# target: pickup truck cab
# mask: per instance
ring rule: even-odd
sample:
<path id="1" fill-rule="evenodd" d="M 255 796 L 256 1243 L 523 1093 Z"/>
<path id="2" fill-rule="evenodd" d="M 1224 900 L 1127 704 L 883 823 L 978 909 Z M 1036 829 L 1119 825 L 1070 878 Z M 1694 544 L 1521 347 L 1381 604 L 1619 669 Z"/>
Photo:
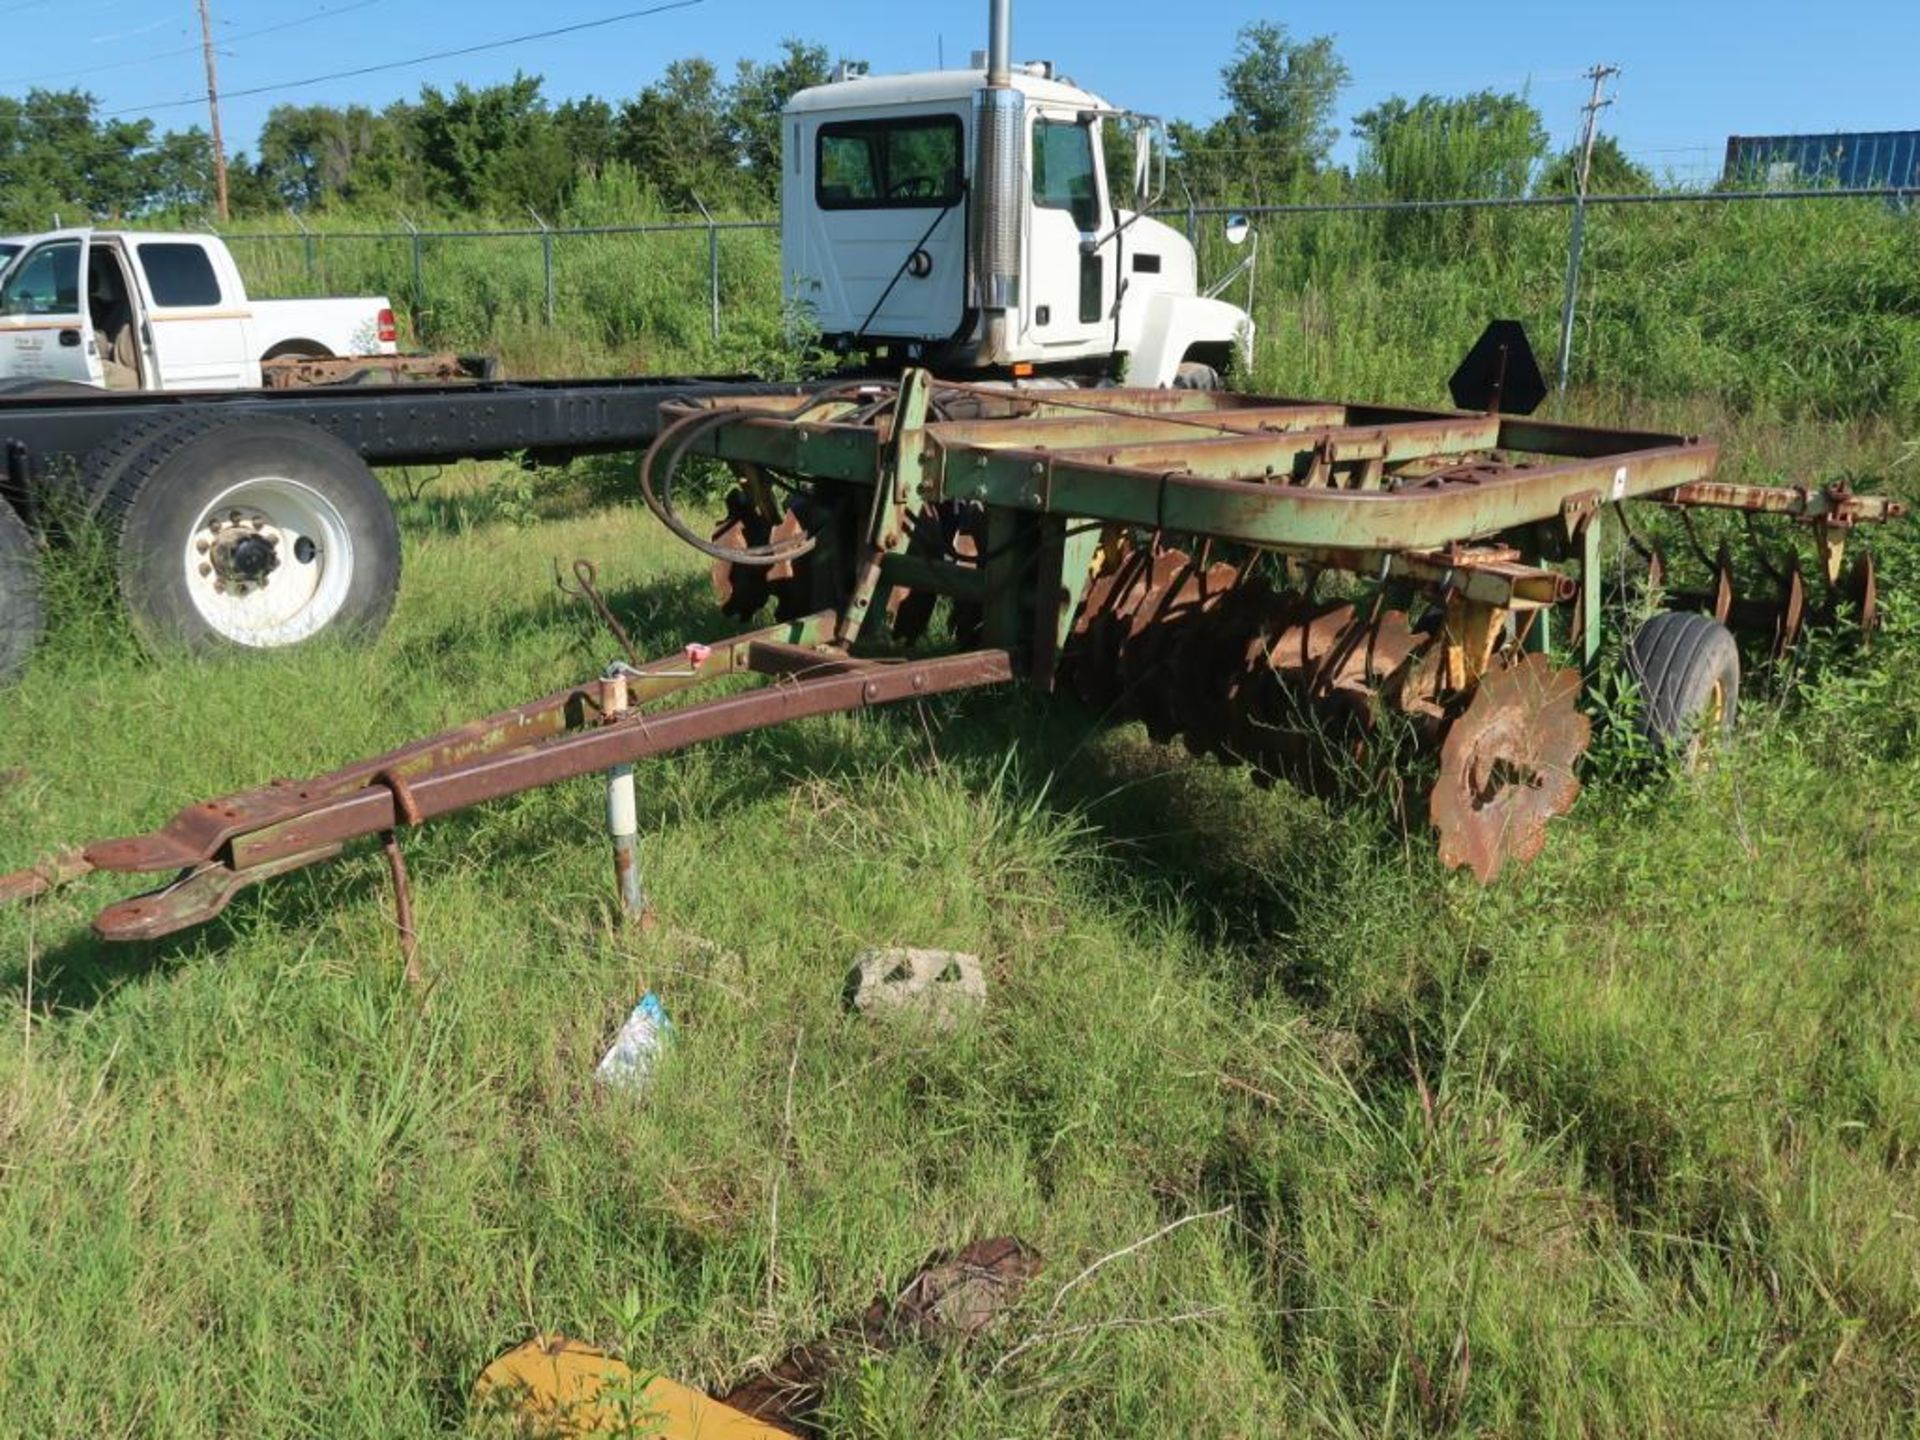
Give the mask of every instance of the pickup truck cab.
<path id="1" fill-rule="evenodd" d="M 215 236 L 79 229 L 0 238 L 0 380 L 61 381 L 125 391 L 253 389 L 263 385 L 262 362 L 295 357 L 319 359 L 396 353 L 396 334 L 392 307 L 384 297 L 283 300 L 251 300 L 228 248 Z"/>

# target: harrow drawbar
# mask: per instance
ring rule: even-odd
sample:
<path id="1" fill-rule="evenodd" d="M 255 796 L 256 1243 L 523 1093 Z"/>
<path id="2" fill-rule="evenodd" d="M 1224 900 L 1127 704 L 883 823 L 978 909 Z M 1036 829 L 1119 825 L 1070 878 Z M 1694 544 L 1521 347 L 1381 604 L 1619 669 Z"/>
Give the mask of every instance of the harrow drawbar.
<path id="1" fill-rule="evenodd" d="M 795 719 L 1021 680 L 1144 724 L 1154 740 L 1330 794 L 1357 778 L 1420 779 L 1443 862 L 1489 880 L 1543 849 L 1549 821 L 1573 805 L 1591 726 L 1579 703 L 1602 647 L 1604 616 L 1633 604 L 1691 608 L 1786 651 L 1818 615 L 1872 628 L 1879 586 L 1870 551 L 1846 552 L 1860 530 L 1904 516 L 1902 504 L 1845 486 L 1750 486 L 1715 479 L 1716 447 L 1693 437 L 1576 427 L 1505 414 L 1432 412 L 1207 393 L 950 385 L 912 371 L 901 380 L 842 384 L 790 399 L 717 399 L 678 408 L 641 467 L 641 490 L 656 516 L 710 558 L 721 613 L 751 625 L 771 606 L 775 624 L 644 665 L 618 663 L 599 679 L 306 782 L 286 782 L 187 809 L 154 835 L 94 843 L 0 880 L 0 902 L 29 899 L 98 871 L 176 874 L 168 885 L 102 911 L 95 928 L 109 939 L 155 938 L 213 918 L 245 887 L 379 838 L 400 892 L 402 934 L 411 930 L 398 837 L 410 827 L 498 797 L 602 772 L 631 842 L 632 765 L 651 756 Z M 1791 544 L 1760 550 L 1761 598 L 1747 596 L 1726 544 L 1709 556 L 1693 517 L 1716 512 L 1799 525 L 1812 535 L 1818 602 Z M 694 456 L 724 464 L 736 479 L 717 529 L 681 513 L 675 480 Z M 1676 514 L 1704 586 L 1670 586 L 1665 549 L 1628 519 L 1633 511 Z M 1715 683 L 1712 723 L 1731 722 L 1736 673 Z M 751 677 L 761 686 L 680 704 L 708 682 Z M 957 653 L 923 656 L 942 619 Z M 614 824 L 629 909 L 639 890 Z"/>

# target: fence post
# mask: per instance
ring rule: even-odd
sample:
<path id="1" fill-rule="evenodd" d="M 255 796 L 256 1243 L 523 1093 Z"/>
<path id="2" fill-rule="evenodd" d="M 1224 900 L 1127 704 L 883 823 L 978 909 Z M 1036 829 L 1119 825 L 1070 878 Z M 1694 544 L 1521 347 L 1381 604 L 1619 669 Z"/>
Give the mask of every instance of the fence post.
<path id="1" fill-rule="evenodd" d="M 541 236 L 544 278 L 544 319 L 546 327 L 550 329 L 555 325 L 556 311 L 556 288 L 554 246 L 553 232 L 540 215 L 528 206 L 528 212 L 540 229 Z"/>
<path id="2" fill-rule="evenodd" d="M 316 258 L 314 237 L 297 212 L 289 206 L 288 213 L 301 233 L 303 240 L 304 259 L 306 275 L 309 286 L 315 285 L 316 277 Z"/>
<path id="3" fill-rule="evenodd" d="M 719 232 L 713 215 L 698 195 L 690 192 L 691 197 L 705 219 L 708 229 L 708 257 L 712 339 L 717 343 L 721 335 L 721 306 L 719 260 Z"/>
<path id="4" fill-rule="evenodd" d="M 423 240 L 420 230 L 410 217 L 403 214 L 400 218 L 407 228 L 410 238 L 412 282 L 411 308 L 415 337 L 419 336 L 423 327 L 422 323 L 426 309 L 426 299 L 424 283 Z"/>
<path id="5" fill-rule="evenodd" d="M 1587 209 L 1585 194 L 1580 194 L 1575 200 L 1570 240 L 1569 255 L 1558 348 L 1557 387 L 1560 392 L 1565 393 L 1569 383 L 1578 291 L 1581 274 Z"/>

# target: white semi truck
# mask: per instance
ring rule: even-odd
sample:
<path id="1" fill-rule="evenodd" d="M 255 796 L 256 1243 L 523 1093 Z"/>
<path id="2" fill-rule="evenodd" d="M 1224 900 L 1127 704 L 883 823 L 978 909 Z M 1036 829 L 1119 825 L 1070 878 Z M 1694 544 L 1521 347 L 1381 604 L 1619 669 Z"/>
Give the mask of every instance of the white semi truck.
<path id="1" fill-rule="evenodd" d="M 980 68 L 875 78 L 849 74 L 795 96 L 784 113 L 782 257 L 788 301 L 810 314 L 825 336 L 845 347 L 949 372 L 1069 376 L 1149 387 L 1201 382 L 1251 354 L 1253 325 L 1246 311 L 1199 291 L 1194 245 L 1175 229 L 1117 202 L 1121 178 L 1108 174 L 1104 127 L 1129 121 L 1135 144 L 1128 190 L 1135 206 L 1151 205 L 1165 161 L 1153 152 L 1158 127 L 1059 77 L 1051 62 L 1011 63 L 1010 0 L 993 5 L 992 45 Z"/>
<path id="2" fill-rule="evenodd" d="M 1010 0 L 991 0 L 991 46 L 975 68 L 885 78 L 849 77 L 797 94 L 783 115 L 783 262 L 785 293 L 855 365 L 886 371 L 918 364 L 949 377 L 1038 385 L 1209 386 L 1253 344 L 1250 316 L 1199 289 L 1191 241 L 1141 212 L 1155 189 L 1154 126 L 1134 116 L 1129 209 L 1118 203 L 1102 131 L 1130 117 L 1040 63 L 1013 65 Z M 578 380 L 415 385 L 400 389 L 241 390 L 168 394 L 168 337 L 185 333 L 154 305 L 153 361 L 163 383 L 142 393 L 87 393 L 41 369 L 0 386 L 0 675 L 23 662 L 37 626 L 31 551 L 7 501 L 38 522 L 29 497 L 65 488 L 64 509 L 85 508 L 113 531 L 121 599 L 144 637 L 201 648 L 282 649 L 324 634 L 378 629 L 399 588 L 400 544 L 390 504 L 369 467 L 517 455 L 549 460 L 645 448 L 660 431 L 664 403 L 702 395 L 778 392 L 791 387 L 705 380 Z M 146 253 L 152 236 L 34 237 L 0 280 L 0 299 L 33 288 L 19 278 L 46 245 L 70 246 L 86 275 L 103 246 L 152 303 L 159 300 Z M 91 370 L 101 328 L 87 314 L 39 314 L 36 299 L 13 326 Z M 221 307 L 244 305 L 236 272 L 215 266 Z M 258 365 L 257 334 L 233 364 Z"/>

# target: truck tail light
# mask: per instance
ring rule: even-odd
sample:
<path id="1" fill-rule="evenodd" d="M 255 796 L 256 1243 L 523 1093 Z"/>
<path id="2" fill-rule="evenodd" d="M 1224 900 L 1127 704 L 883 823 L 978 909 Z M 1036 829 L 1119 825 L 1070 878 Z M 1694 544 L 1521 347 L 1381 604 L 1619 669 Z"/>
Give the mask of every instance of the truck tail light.
<path id="1" fill-rule="evenodd" d="M 394 313 L 391 308 L 383 308 L 378 315 L 378 323 L 377 338 L 381 344 L 397 343 L 397 327 Z"/>

